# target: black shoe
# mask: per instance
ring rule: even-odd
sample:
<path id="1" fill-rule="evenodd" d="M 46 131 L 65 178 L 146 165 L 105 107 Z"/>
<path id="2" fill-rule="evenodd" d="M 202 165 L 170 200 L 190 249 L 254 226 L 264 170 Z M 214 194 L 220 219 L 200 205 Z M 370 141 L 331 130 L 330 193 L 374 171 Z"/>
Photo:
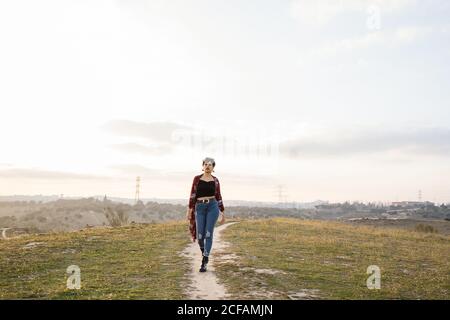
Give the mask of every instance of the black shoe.
<path id="1" fill-rule="evenodd" d="M 202 260 L 202 264 L 200 268 L 199 272 L 206 272 L 207 270 L 206 265 L 207 267 L 208 259 L 209 261 L 208 257 L 204 256 L 203 256 Z"/>

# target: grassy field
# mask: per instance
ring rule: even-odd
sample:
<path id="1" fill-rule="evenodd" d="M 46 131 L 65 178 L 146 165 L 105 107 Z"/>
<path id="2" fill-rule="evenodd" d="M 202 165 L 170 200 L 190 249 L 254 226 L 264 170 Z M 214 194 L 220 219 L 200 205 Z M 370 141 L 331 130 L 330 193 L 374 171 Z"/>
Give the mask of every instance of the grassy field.
<path id="1" fill-rule="evenodd" d="M 435 234 L 426 234 L 412 231 L 349 225 L 335 222 L 301 220 L 284 218 L 262 220 L 242 221 L 227 228 L 223 238 L 231 244 L 223 254 L 226 259 L 216 268 L 219 278 L 226 286 L 235 299 L 366 299 L 450 299 L 450 236 Z M 369 265 L 378 265 L 381 270 L 381 289 L 369 290 L 365 282 L 369 276 L 366 272 Z M 233 260 L 233 254 L 238 255 Z"/>
<path id="2" fill-rule="evenodd" d="M 223 239 L 231 244 L 223 251 L 211 251 L 217 263 L 216 270 L 219 281 L 223 283 L 235 299 L 450 299 L 450 236 L 433 233 L 429 234 L 405 230 L 388 229 L 323 221 L 313 221 L 283 218 L 256 220 L 243 220 L 227 228 L 223 233 Z M 94 228 L 73 232 L 23 236 L 16 239 L 0 240 L 0 299 L 186 299 L 183 290 L 188 283 L 189 262 L 178 253 L 190 243 L 186 221 L 161 224 L 138 224 L 115 228 Z M 368 265 L 378 265 L 381 270 L 381 290 L 370 290 L 366 288 L 367 270 Z M 78 265 L 81 270 L 81 290 L 69 290 L 66 286 L 67 277 L 66 270 L 69 265 Z"/>
<path id="3" fill-rule="evenodd" d="M 116 228 L 93 228 L 76 232 L 39 235 L 31 235 L 9 240 L 0 240 L 0 299 L 168 299 L 179 299 L 184 298 L 182 290 L 186 282 L 184 275 L 187 271 L 188 265 L 185 260 L 175 253 L 183 249 L 190 242 L 186 223 L 180 222 L 163 224 L 132 225 Z M 81 270 L 81 290 L 68 290 L 66 284 L 67 279 L 66 268 L 71 265 L 78 265 Z"/>

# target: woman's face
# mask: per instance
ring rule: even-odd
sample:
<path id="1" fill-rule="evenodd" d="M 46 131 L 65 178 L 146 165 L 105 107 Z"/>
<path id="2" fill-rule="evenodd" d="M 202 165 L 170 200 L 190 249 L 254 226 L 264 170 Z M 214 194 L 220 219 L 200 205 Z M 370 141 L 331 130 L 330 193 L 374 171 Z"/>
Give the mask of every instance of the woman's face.
<path id="1" fill-rule="evenodd" d="M 212 162 L 208 161 L 203 164 L 203 168 L 205 173 L 211 173 L 213 169 L 213 167 Z"/>

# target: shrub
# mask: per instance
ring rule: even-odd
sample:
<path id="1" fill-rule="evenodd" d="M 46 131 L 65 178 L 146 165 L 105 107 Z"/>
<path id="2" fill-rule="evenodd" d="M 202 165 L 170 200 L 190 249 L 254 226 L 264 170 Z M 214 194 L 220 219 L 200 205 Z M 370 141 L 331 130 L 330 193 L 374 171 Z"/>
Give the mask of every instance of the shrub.
<path id="1" fill-rule="evenodd" d="M 438 232 L 433 226 L 424 224 L 418 224 L 415 226 L 415 230 L 419 232 L 432 233 L 436 233 Z"/>
<path id="2" fill-rule="evenodd" d="M 124 210 L 119 208 L 115 210 L 109 207 L 106 207 L 104 211 L 105 216 L 111 226 L 115 227 L 125 225 L 128 223 L 128 218 L 129 220 L 128 214 L 126 214 Z"/>

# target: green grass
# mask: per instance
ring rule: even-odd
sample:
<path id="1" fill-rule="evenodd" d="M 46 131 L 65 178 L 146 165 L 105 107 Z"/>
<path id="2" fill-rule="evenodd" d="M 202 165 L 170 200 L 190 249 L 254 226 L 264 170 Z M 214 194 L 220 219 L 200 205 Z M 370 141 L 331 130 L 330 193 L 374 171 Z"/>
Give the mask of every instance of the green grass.
<path id="1" fill-rule="evenodd" d="M 231 244 L 224 252 L 214 251 L 217 275 L 234 299 L 289 299 L 289 295 L 311 289 L 316 298 L 323 299 L 450 299 L 450 237 L 439 234 L 351 225 L 336 222 L 312 221 L 284 218 L 256 220 L 243 220 L 227 228 L 223 233 L 223 238 Z M 189 263 L 178 253 L 191 242 L 186 221 L 160 224 L 139 224 L 114 228 L 95 228 L 74 232 L 24 236 L 16 239 L 0 240 L 0 299 L 186 299 L 183 290 L 188 285 Z M 381 290 L 369 290 L 366 286 L 366 270 L 369 265 L 378 265 L 381 269 Z M 81 269 L 81 290 L 69 290 L 66 286 L 67 277 L 66 270 L 69 265 L 78 265 Z M 233 262 L 217 259 L 221 254 L 235 253 L 239 258 Z M 254 269 L 271 269 L 283 272 L 274 274 L 257 273 Z M 24 248 L 29 242 L 42 242 L 34 248 Z"/>
<path id="2" fill-rule="evenodd" d="M 252 299 L 256 298 L 289 299 L 289 295 L 306 290 L 315 290 L 316 298 L 321 299 L 450 299 L 450 237 L 439 235 L 392 229 L 377 229 L 372 227 L 354 226 L 336 222 L 313 221 L 284 218 L 275 218 L 264 220 L 242 221 L 237 224 L 229 226 L 224 232 L 224 240 L 231 244 L 223 254 L 236 253 L 239 258 L 235 263 L 223 262 L 216 267 L 217 274 L 235 299 Z M 366 270 L 369 265 L 378 265 L 381 270 L 381 290 L 369 290 L 366 285 L 367 277 Z M 272 269 L 284 272 L 275 274 L 256 273 L 253 269 Z"/>
<path id="3" fill-rule="evenodd" d="M 0 299 L 172 299 L 184 299 L 183 290 L 187 280 L 184 276 L 189 266 L 186 260 L 177 254 L 181 250 L 190 242 L 186 224 L 180 221 L 161 224 L 133 225 L 115 228 L 94 228 L 75 232 L 25 236 L 20 238 L 0 241 Z M 81 290 L 68 290 L 66 284 L 67 279 L 66 268 L 71 265 L 78 265 L 81 270 Z M 42 242 L 42 244 L 28 249 L 22 248 L 29 242 Z"/>

